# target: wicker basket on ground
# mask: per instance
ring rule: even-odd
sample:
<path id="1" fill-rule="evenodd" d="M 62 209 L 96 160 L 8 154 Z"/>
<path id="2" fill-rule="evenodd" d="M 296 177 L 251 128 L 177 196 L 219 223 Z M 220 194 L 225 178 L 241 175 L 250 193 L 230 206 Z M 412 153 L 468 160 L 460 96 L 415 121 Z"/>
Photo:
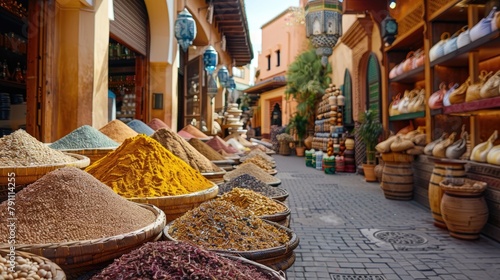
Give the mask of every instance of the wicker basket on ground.
<path id="1" fill-rule="evenodd" d="M 144 243 L 159 240 L 162 235 L 162 231 L 166 223 L 165 213 L 153 205 L 141 204 L 140 206 L 152 211 L 156 217 L 155 221 L 149 225 L 135 231 L 115 236 L 91 240 L 87 240 L 59 243 L 37 244 L 16 244 L 16 250 L 24 251 L 44 257 L 59 265 L 64 271 L 69 279 L 73 279 L 91 271 L 96 271 L 103 268 L 114 260 L 114 259 L 139 247 Z M 0 249 L 8 249 L 10 244 L 1 244 Z"/>
<path id="2" fill-rule="evenodd" d="M 219 253 L 243 257 L 269 267 L 270 268 L 277 271 L 284 271 L 293 265 L 295 261 L 295 256 L 294 249 L 299 245 L 299 239 L 295 232 L 290 229 L 279 224 L 270 221 L 264 220 L 267 223 L 279 228 L 283 229 L 287 232 L 289 239 L 289 243 L 277 247 L 260 250 L 246 251 L 213 250 L 211 250 Z M 168 234 L 171 223 L 169 223 L 163 231 L 165 240 L 178 241 Z"/>
<path id="3" fill-rule="evenodd" d="M 65 152 L 82 155 L 88 157 L 90 160 L 90 164 L 91 164 L 105 156 L 110 152 L 114 151 L 117 148 L 97 148 L 93 149 L 81 149 L 63 150 L 61 151 Z"/>
<path id="4" fill-rule="evenodd" d="M 211 188 L 201 191 L 187 194 L 183 195 L 173 196 L 153 197 L 137 198 L 127 198 L 128 200 L 133 201 L 139 203 L 143 203 L 150 204 L 154 205 L 160 209 L 165 213 L 167 221 L 170 222 L 177 218 L 181 216 L 188 211 L 196 207 L 202 203 L 216 197 L 219 189 L 218 185 L 214 184 Z"/>
<path id="5" fill-rule="evenodd" d="M 53 280 L 67 280 L 66 275 L 62 269 L 56 264 L 50 260 L 44 257 L 39 256 L 31 253 L 20 251 L 16 249 L 14 253 L 16 257 L 20 257 L 24 259 L 38 264 L 38 268 L 43 268 L 46 272 L 46 273 L 50 272 Z M 8 250 L 0 249 L 0 256 L 8 260 L 9 262 L 11 252 Z M 18 279 L 23 277 L 19 275 L 16 277 L 15 275 L 13 279 Z M 9 266 L 7 266 L 7 270 L 6 273 L 10 272 L 8 270 Z M 38 269 L 31 271 L 38 272 Z M 0 274 L 0 277 L 3 277 L 3 274 Z M 22 271 L 17 271 L 18 274 Z M 18 264 L 16 260 L 16 265 Z M 10 278 L 5 278 L 8 279 Z M 33 279 L 35 278 L 30 278 Z"/>

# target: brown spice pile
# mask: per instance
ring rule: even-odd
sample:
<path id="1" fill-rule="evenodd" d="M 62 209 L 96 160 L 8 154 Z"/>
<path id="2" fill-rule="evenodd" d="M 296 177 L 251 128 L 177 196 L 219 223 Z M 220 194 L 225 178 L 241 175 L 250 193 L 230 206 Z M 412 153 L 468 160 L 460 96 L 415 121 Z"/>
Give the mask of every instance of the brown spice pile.
<path id="1" fill-rule="evenodd" d="M 53 149 L 42 143 L 22 129 L 19 129 L 9 135 L 3 136 L 0 140 L 0 166 L 5 167 L 23 167 L 58 164 L 73 162 L 77 160 L 77 159 L 67 155 L 57 150 Z"/>
<path id="2" fill-rule="evenodd" d="M 220 154 L 201 140 L 195 138 L 191 138 L 188 142 L 198 151 L 202 154 L 208 159 L 212 161 L 221 160 L 225 160 L 225 158 Z"/>
<path id="3" fill-rule="evenodd" d="M 267 197 L 252 190 L 247 189 L 243 188 L 234 188 L 229 192 L 223 194 L 219 199 L 229 202 L 237 206 L 250 211 L 255 215 L 259 216 L 272 215 L 285 212 L 287 210 L 285 206 L 277 202 L 272 199 Z"/>
<path id="4" fill-rule="evenodd" d="M 243 137 L 240 135 L 236 133 L 232 133 L 234 134 L 231 134 L 224 139 L 226 142 L 230 139 L 233 138 L 241 144 L 246 147 L 253 147 L 254 145 L 253 143 L 247 140 Z"/>
<path id="5" fill-rule="evenodd" d="M 189 133 L 195 137 L 198 138 L 206 139 L 210 137 L 208 136 L 197 128 L 192 125 L 188 125 L 181 129 L 181 130 Z"/>
<path id="6" fill-rule="evenodd" d="M 187 163 L 192 167 L 202 173 L 219 172 L 223 172 L 225 171 L 218 167 L 203 155 L 194 148 L 184 139 L 175 132 L 168 129 L 164 128 L 155 132 L 151 137 L 156 140 L 164 147 L 175 155 L 183 160 Z"/>
<path id="7" fill-rule="evenodd" d="M 246 164 L 251 163 L 255 164 L 256 165 L 262 169 L 267 172 L 269 172 L 273 171 L 274 163 L 268 161 L 259 155 L 257 156 L 245 159 L 241 165 L 236 168 L 245 167 Z"/>
<path id="8" fill-rule="evenodd" d="M 265 222 L 248 211 L 234 205 L 228 202 L 217 199 L 205 202 L 173 221 L 168 231 L 169 235 L 173 238 L 180 241 L 188 241 L 207 249 L 246 251 L 268 249 L 285 245 L 289 240 L 287 233 L 283 230 Z"/>
<path id="9" fill-rule="evenodd" d="M 224 175 L 224 180 L 228 181 L 234 178 L 244 174 L 248 174 L 253 176 L 259 180 L 264 182 L 268 184 L 273 184 L 279 182 L 279 179 L 269 174 L 263 170 L 259 167 L 252 163 L 247 163 L 245 167 L 246 168 L 243 168 L 239 167 L 229 172 Z"/>
<path id="10" fill-rule="evenodd" d="M 171 128 L 168 125 L 161 120 L 157 118 L 153 118 L 147 125 L 150 127 L 154 130 L 158 130 L 162 128 Z"/>
<path id="11" fill-rule="evenodd" d="M 128 233 L 142 228 L 154 222 L 155 218 L 154 213 L 140 206 L 121 197 L 105 185 L 87 173 L 77 168 L 71 167 L 66 167 L 51 172 L 17 193 L 15 209 L 16 225 L 16 244 L 40 244 L 66 242 L 103 238 Z M 0 206 L 0 221 L 6 221 L 9 217 L 8 204 L 5 200 Z M 0 229 L 0 242 L 7 242 L 9 228 L 3 225 Z"/>
<path id="12" fill-rule="evenodd" d="M 218 152 L 222 150 L 227 153 L 229 154 L 233 154 L 238 153 L 238 150 L 232 147 L 226 143 L 223 139 L 218 136 L 215 136 L 215 137 L 207 141 L 206 144 L 208 145 Z"/>
<path id="13" fill-rule="evenodd" d="M 120 144 L 124 142 L 126 140 L 125 139 L 133 137 L 139 134 L 120 120 L 113 120 L 98 130 L 115 141 Z"/>
<path id="14" fill-rule="evenodd" d="M 240 162 L 243 162 L 248 159 L 254 157 L 259 156 L 263 158 L 267 161 L 274 164 L 275 162 L 274 158 L 268 155 L 264 152 L 258 149 L 255 149 L 251 151 L 246 155 L 242 157 L 241 156 Z"/>

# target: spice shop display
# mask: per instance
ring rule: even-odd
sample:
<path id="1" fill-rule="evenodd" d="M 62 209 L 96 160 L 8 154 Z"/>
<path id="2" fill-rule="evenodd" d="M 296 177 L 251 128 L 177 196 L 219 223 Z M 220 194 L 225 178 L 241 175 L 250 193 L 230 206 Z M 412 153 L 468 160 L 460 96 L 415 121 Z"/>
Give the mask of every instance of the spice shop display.
<path id="1" fill-rule="evenodd" d="M 154 130 L 146 124 L 140 120 L 136 119 L 133 120 L 127 123 L 127 127 L 128 126 L 138 133 L 140 134 L 144 134 L 148 136 L 151 136 L 154 132 Z"/>
<path id="2" fill-rule="evenodd" d="M 16 194 L 16 249 L 43 256 L 57 263 L 64 270 L 67 275 L 89 270 L 125 253 L 145 242 L 157 239 L 165 224 L 165 215 L 159 209 L 149 205 L 141 205 L 128 201 L 115 193 L 108 187 L 89 174 L 77 168 L 71 167 L 66 167 L 50 172 Z M 0 249 L 8 249 L 9 227 L 0 227 Z M 0 220 L 7 220 L 9 203 L 6 201 L 0 204 Z"/>
<path id="3" fill-rule="evenodd" d="M 88 125 L 83 125 L 56 141 L 50 144 L 49 147 L 54 149 L 61 150 L 81 150 L 99 148 L 115 148 L 119 146 L 119 144 L 98 130 Z"/>
<path id="4" fill-rule="evenodd" d="M 151 137 L 160 143 L 164 147 L 175 155 L 183 160 L 193 168 L 198 171 L 204 173 L 213 173 L 211 172 L 226 173 L 222 169 L 218 167 L 198 151 L 184 139 L 175 132 L 166 128 L 164 128 L 155 132 Z"/>
<path id="5" fill-rule="evenodd" d="M 106 135 L 110 138 L 115 141 L 119 144 L 123 143 L 127 138 L 135 137 L 138 133 L 131 128 L 129 127 L 123 122 L 119 120 L 113 120 L 98 130 L 101 132 Z"/>
<path id="6" fill-rule="evenodd" d="M 189 241 L 205 249 L 242 256 L 268 266 L 276 270 L 283 270 L 291 266 L 295 259 L 294 249 L 298 246 L 299 240 L 294 232 L 278 224 L 260 219 L 249 212 L 228 202 L 219 200 L 211 200 L 203 203 L 195 209 L 189 211 L 182 216 L 166 226 L 164 232 L 166 239 L 176 241 Z"/>
<path id="7" fill-rule="evenodd" d="M 158 130 L 162 128 L 170 128 L 166 123 L 161 120 L 157 118 L 153 118 L 147 125 L 153 129 L 154 131 Z"/>
<path id="8" fill-rule="evenodd" d="M 206 279 L 231 280 L 235 279 L 268 280 L 277 280 L 284 279 L 278 273 L 268 268 L 258 264 L 244 259 L 221 255 L 184 242 L 162 241 L 160 242 L 148 243 L 118 259 L 99 273 L 91 278 L 93 280 L 116 279 L 133 279 L 137 278 L 158 279 L 179 279 L 183 278 L 196 279 Z"/>
<path id="9" fill-rule="evenodd" d="M 315 123 L 314 136 L 312 144 L 312 148 L 316 150 L 320 150 L 327 153 L 329 139 L 333 139 L 335 144 L 339 144 L 339 138 L 344 131 L 343 122 L 344 98 L 341 91 L 334 84 L 330 84 L 328 88 L 325 89 L 325 93 L 318 105 L 317 113 Z"/>
<path id="10" fill-rule="evenodd" d="M 232 179 L 227 182 L 219 185 L 219 195 L 223 194 L 230 191 L 235 188 L 242 188 L 249 189 L 270 198 L 280 201 L 285 201 L 288 196 L 288 192 L 284 189 L 279 187 L 273 187 L 259 180 L 255 177 L 251 175 L 247 174 L 243 174 Z"/>

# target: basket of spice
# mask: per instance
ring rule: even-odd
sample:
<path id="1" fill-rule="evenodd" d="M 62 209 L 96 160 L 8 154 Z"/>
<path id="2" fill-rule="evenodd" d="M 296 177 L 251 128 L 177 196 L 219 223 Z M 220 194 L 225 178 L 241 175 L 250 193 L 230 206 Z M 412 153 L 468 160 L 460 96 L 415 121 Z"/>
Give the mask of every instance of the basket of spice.
<path id="1" fill-rule="evenodd" d="M 142 245 L 143 243 L 160 239 L 166 222 L 165 214 L 159 209 L 153 205 L 139 204 L 126 200 L 115 193 L 108 187 L 84 171 L 73 167 L 64 167 L 51 172 L 17 193 L 16 198 L 16 212 L 13 214 L 7 210 L 8 204 L 6 200 L 0 204 L 0 220 L 6 220 L 14 215 L 16 220 L 16 249 L 45 257 L 60 266 L 69 278 L 77 277 L 83 273 L 106 266 L 114 259 Z M 9 227 L 0 227 L 0 249 L 9 249 L 8 239 L 9 235 Z"/>
<path id="2" fill-rule="evenodd" d="M 74 130 L 65 136 L 50 144 L 49 147 L 60 151 L 83 155 L 90 159 L 90 164 L 101 158 L 118 147 L 119 144 L 100 131 L 88 125 L 84 125 Z"/>
<path id="3" fill-rule="evenodd" d="M 239 167 L 233 170 L 226 173 L 223 177 L 225 181 L 229 181 L 234 178 L 244 174 L 248 174 L 269 185 L 273 186 L 277 186 L 281 184 L 281 180 L 278 178 L 266 172 L 256 165 L 252 163 L 246 163 L 244 168 Z"/>
<path id="4" fill-rule="evenodd" d="M 252 190 L 241 188 L 233 188 L 232 190 L 221 195 L 218 199 L 226 201 L 244 209 L 251 211 L 255 215 L 262 219 L 278 223 L 289 228 L 290 209 L 284 204 L 282 202 L 276 201 Z"/>
<path id="5" fill-rule="evenodd" d="M 286 190 L 280 187 L 273 187 L 259 180 L 253 176 L 248 174 L 243 174 L 224 183 L 219 185 L 219 195 L 223 194 L 230 191 L 235 188 L 244 188 L 252 190 L 261 194 L 265 196 L 281 202 L 285 202 L 289 194 Z"/>
<path id="6" fill-rule="evenodd" d="M 62 269 L 58 265 L 46 258 L 30 253 L 17 250 L 13 251 L 1 249 L 0 252 L 0 279 L 31 279 L 64 280 L 66 279 L 66 275 Z"/>
<path id="7" fill-rule="evenodd" d="M 299 239 L 293 231 L 279 224 L 261 219 L 254 215 L 249 211 L 241 208 L 231 203 L 218 199 L 205 202 L 167 225 L 164 230 L 164 239 L 172 241 L 184 241 L 193 243 L 207 250 L 243 257 L 269 267 L 275 270 L 285 270 L 293 265 L 295 258 L 294 249 L 299 245 Z"/>
<path id="8" fill-rule="evenodd" d="M 214 198 L 218 192 L 218 186 L 206 178 L 199 172 L 161 145 L 158 141 L 141 134 L 135 137 L 126 139 L 117 149 L 89 166 L 86 171 L 105 184 L 122 197 L 135 202 L 152 204 L 161 209 L 166 215 L 168 222 L 180 216 L 188 210 L 193 208 L 205 201 Z"/>
<path id="9" fill-rule="evenodd" d="M 20 129 L 8 135 L 4 136 L 0 139 L 0 178 L 8 178 L 15 177 L 16 191 L 20 191 L 22 186 L 32 183 L 50 171 L 67 166 L 72 166 L 80 168 L 84 168 L 89 165 L 90 161 L 86 156 L 70 153 L 66 153 L 50 148 L 27 133 L 26 131 Z M 5 182 L 0 182 L 0 197 L 5 199 L 8 192 L 8 183 L 6 179 Z"/>
<path id="10" fill-rule="evenodd" d="M 284 280 L 285 278 L 277 272 L 267 267 L 260 264 L 243 258 L 230 255 L 225 255 L 205 250 L 197 246 L 184 242 L 162 241 L 146 243 L 141 247 L 117 259 L 113 263 L 91 278 L 93 280 L 116 279 L 206 279 L 229 280 L 237 279 L 270 280 Z"/>

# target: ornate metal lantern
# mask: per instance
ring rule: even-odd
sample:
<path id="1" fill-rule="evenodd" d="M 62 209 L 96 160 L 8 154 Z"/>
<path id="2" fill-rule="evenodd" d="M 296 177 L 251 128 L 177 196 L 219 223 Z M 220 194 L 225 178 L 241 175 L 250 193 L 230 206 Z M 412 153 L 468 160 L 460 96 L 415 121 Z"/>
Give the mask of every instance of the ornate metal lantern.
<path id="1" fill-rule="evenodd" d="M 226 67 L 227 66 L 222 66 L 219 70 L 218 72 L 218 76 L 219 82 L 223 87 L 227 87 L 227 83 L 229 79 L 229 73 Z"/>
<path id="2" fill-rule="evenodd" d="M 333 52 L 333 48 L 342 34 L 342 5 L 340 0 L 309 0 L 305 7 L 306 29 L 306 36 L 310 39 L 313 46 L 317 49 L 316 53 L 322 56 L 322 65 L 328 65 L 328 58 Z"/>
<path id="3" fill-rule="evenodd" d="M 209 97 L 211 101 L 211 104 L 213 104 L 212 99 L 217 95 L 218 91 L 217 84 L 213 76 L 214 75 L 209 74 L 208 76 L 207 87 L 207 94 Z"/>
<path id="4" fill-rule="evenodd" d="M 218 60 L 218 56 L 216 51 L 212 46 L 208 46 L 203 55 L 203 60 L 205 69 L 209 75 L 213 74 L 217 66 Z"/>
<path id="5" fill-rule="evenodd" d="M 179 44 L 182 48 L 184 52 L 187 52 L 189 46 L 192 44 L 197 32 L 195 22 L 192 16 L 185 7 L 184 10 L 179 13 L 175 22 L 174 27 L 175 36 Z"/>
<path id="6" fill-rule="evenodd" d="M 230 78 L 229 76 L 228 82 L 227 80 L 226 87 L 231 90 L 237 89 L 236 88 L 236 84 L 234 79 L 232 75 Z"/>

